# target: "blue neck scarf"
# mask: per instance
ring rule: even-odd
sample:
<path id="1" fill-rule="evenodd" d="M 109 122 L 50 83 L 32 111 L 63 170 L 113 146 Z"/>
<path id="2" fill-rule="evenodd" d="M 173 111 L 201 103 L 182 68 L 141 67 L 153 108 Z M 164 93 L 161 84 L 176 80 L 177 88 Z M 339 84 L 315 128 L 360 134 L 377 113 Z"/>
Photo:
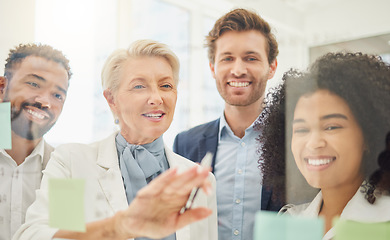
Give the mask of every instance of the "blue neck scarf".
<path id="1" fill-rule="evenodd" d="M 124 182 L 128 203 L 130 204 L 139 190 L 160 174 L 166 169 L 163 162 L 167 162 L 164 151 L 164 146 L 162 136 L 151 143 L 143 145 L 134 145 L 127 142 L 123 136 L 119 133 L 116 137 L 116 143 L 119 159 L 120 168 Z"/>
<path id="2" fill-rule="evenodd" d="M 168 162 L 165 153 L 163 140 L 161 136 L 151 143 L 143 145 L 137 145 L 129 144 L 119 132 L 116 138 L 116 144 L 120 168 L 125 188 L 127 200 L 129 204 L 135 197 L 138 191 L 161 173 L 169 168 Z M 173 234 L 160 240 L 176 240 L 176 235 L 174 232 Z M 149 238 L 136 238 L 136 240 L 149 240 Z"/>

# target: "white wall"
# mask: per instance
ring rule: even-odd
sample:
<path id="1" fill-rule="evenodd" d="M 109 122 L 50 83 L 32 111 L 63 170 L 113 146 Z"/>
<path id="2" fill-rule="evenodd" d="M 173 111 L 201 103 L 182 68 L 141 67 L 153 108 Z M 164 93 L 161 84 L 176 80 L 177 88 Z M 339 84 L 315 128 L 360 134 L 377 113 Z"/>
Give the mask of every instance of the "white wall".
<path id="1" fill-rule="evenodd" d="M 364 0 L 343 0 L 331 5 L 312 9 L 306 13 L 305 22 L 305 28 L 307 41 L 309 46 L 316 46 L 331 43 L 371 36 L 379 35 L 390 32 L 389 15 L 390 1 L 386 0 L 372 0 L 368 1 Z"/>
<path id="2" fill-rule="evenodd" d="M 12 48 L 22 42 L 30 42 L 34 41 L 35 13 L 35 0 L 0 0 L 0 74 L 3 75 L 5 60 L 7 58 L 9 49 Z"/>

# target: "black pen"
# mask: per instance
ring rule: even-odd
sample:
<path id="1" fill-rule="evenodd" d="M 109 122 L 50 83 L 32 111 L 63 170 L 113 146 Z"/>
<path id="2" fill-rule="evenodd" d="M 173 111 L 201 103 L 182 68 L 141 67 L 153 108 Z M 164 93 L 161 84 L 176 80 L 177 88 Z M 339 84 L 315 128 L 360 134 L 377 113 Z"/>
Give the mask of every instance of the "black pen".
<path id="1" fill-rule="evenodd" d="M 184 207 L 182 208 L 181 213 L 182 213 L 191 208 L 197 194 L 200 188 L 198 187 L 194 187 L 196 188 L 193 188 L 187 201 Z M 200 166 L 203 167 L 211 167 L 211 166 L 213 155 L 211 152 L 207 152 L 203 159 L 201 161 Z"/>

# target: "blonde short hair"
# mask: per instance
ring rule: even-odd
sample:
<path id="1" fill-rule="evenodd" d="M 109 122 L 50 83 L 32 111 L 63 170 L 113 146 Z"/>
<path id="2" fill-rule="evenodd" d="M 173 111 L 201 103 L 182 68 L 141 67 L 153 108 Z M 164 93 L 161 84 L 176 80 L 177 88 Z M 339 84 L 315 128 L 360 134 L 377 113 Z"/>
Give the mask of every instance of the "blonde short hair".
<path id="1" fill-rule="evenodd" d="M 134 58 L 146 56 L 153 57 L 162 57 L 166 59 L 172 68 L 174 82 L 177 87 L 179 79 L 179 73 L 180 65 L 178 57 L 174 53 L 173 51 L 169 49 L 167 45 L 156 41 L 147 39 L 142 40 L 138 40 L 134 42 L 130 45 L 128 49 L 120 49 L 116 50 L 109 56 L 104 65 L 102 71 L 101 75 L 102 83 L 103 90 L 109 89 L 115 94 L 119 87 L 119 76 L 124 62 L 129 59 Z"/>

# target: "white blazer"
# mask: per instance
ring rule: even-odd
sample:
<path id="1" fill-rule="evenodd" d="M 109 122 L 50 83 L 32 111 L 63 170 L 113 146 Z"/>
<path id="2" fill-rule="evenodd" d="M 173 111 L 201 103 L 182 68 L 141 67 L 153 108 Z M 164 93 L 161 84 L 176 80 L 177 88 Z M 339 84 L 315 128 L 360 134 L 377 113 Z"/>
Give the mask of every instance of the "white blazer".
<path id="1" fill-rule="evenodd" d="M 119 166 L 118 157 L 115 142 L 116 133 L 103 140 L 90 144 L 79 144 L 75 143 L 59 146 L 52 154 L 49 162 L 46 168 L 43 172 L 43 177 L 40 189 L 36 191 L 37 196 L 36 200 L 27 211 L 25 224 L 16 232 L 13 239 L 33 239 L 40 240 L 51 239 L 58 229 L 48 227 L 49 212 L 48 205 L 48 178 L 81 178 L 86 180 L 85 185 L 85 218 L 86 222 L 90 222 L 112 216 L 118 211 L 126 209 L 128 205 L 121 173 Z M 210 172 L 209 179 L 212 183 L 213 191 L 208 197 L 201 190 L 194 203 L 194 206 L 204 206 L 213 210 L 213 214 L 206 219 L 187 226 L 177 231 L 176 236 L 177 240 L 217 240 L 217 214 L 215 188 L 215 178 Z M 177 167 L 179 171 L 195 165 L 193 162 L 176 154 L 165 146 L 165 151 L 170 167 Z"/>

